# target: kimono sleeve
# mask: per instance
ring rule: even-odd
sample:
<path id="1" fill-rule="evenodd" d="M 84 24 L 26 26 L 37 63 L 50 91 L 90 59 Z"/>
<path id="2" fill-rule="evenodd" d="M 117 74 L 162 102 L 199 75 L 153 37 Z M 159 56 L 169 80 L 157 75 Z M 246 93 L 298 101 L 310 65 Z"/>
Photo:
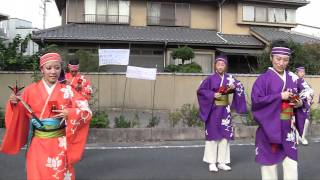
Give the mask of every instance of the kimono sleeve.
<path id="1" fill-rule="evenodd" d="M 235 79 L 235 90 L 233 94 L 233 98 L 231 106 L 232 109 L 236 110 L 236 112 L 240 114 L 244 114 L 248 112 L 247 110 L 247 106 L 245 94 L 244 87 L 240 81 Z"/>
<path id="2" fill-rule="evenodd" d="M 92 113 L 89 107 L 88 102 L 85 98 L 75 91 L 74 90 L 74 95 L 72 98 L 72 107 L 68 109 L 68 116 L 66 124 L 66 128 L 67 148 L 67 156 L 68 164 L 73 164 L 77 162 L 81 159 L 84 149 L 88 134 L 90 122 L 91 121 Z"/>
<path id="3" fill-rule="evenodd" d="M 28 133 L 29 129 L 29 119 L 27 111 L 20 101 L 16 105 L 12 104 L 8 101 L 6 105 L 5 118 L 5 132 L 0 151 L 7 154 L 14 154 L 18 153 L 21 149 L 27 142 Z M 25 91 L 21 96 L 23 100 L 27 102 L 27 94 L 25 89 Z"/>
<path id="4" fill-rule="evenodd" d="M 210 115 L 212 107 L 214 103 L 214 96 L 215 92 L 210 88 L 210 80 L 211 79 L 207 78 L 201 84 L 197 91 L 197 95 L 199 106 L 199 115 L 201 120 L 205 122 L 206 122 Z"/>
<path id="5" fill-rule="evenodd" d="M 86 78 L 86 82 L 85 82 L 82 94 L 85 96 L 88 101 L 91 99 L 93 89 L 92 91 L 91 81 L 90 80 Z"/>
<path id="6" fill-rule="evenodd" d="M 271 143 L 281 144 L 281 123 L 280 118 L 281 104 L 282 100 L 281 97 L 281 93 L 269 94 L 267 94 L 267 92 L 266 79 L 260 76 L 255 82 L 253 86 L 251 95 L 252 105 L 252 110 L 254 118 L 263 130 L 267 136 L 270 142 Z"/>

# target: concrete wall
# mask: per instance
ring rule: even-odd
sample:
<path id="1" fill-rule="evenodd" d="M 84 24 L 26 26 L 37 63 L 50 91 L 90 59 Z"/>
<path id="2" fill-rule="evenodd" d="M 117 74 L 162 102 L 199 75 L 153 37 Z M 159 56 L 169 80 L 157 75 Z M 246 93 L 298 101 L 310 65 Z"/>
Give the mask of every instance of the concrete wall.
<path id="1" fill-rule="evenodd" d="M 174 110 L 181 107 L 184 103 L 189 103 L 197 105 L 196 91 L 202 80 L 208 76 L 204 74 L 185 75 L 187 74 L 171 74 L 167 73 L 157 74 L 157 81 L 152 81 L 132 79 L 127 79 L 126 91 L 124 95 L 124 89 L 126 80 L 124 74 L 116 73 L 106 73 L 98 75 L 97 73 L 91 73 L 86 75 L 91 79 L 93 86 L 99 90 L 95 93 L 96 105 L 100 105 L 100 110 L 115 108 L 122 108 L 123 100 L 125 94 L 125 108 L 132 109 L 145 110 L 152 109 L 153 101 L 154 84 L 155 86 L 154 108 L 158 110 Z M 19 86 L 26 86 L 31 83 L 32 79 L 31 77 L 32 73 L 10 72 L 0 72 L 0 106 L 3 108 L 10 94 L 10 91 L 7 85 L 14 85 L 17 79 Z M 248 99 L 250 99 L 251 88 L 257 75 L 237 75 L 237 78 L 244 84 Z M 306 79 L 311 85 L 315 91 L 315 102 L 317 102 L 319 97 L 320 83 L 319 85 L 320 76 L 308 76 Z M 314 102 L 314 106 L 318 105 Z"/>

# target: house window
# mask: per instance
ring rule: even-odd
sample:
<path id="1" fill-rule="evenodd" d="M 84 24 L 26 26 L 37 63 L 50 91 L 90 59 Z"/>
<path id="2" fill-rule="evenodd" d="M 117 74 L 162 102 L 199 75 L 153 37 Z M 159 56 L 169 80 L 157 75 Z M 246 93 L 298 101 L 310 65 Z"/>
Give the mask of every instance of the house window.
<path id="1" fill-rule="evenodd" d="M 191 61 L 195 62 L 201 66 L 203 74 L 204 73 L 212 73 L 213 71 L 212 67 L 212 63 L 213 55 L 211 54 L 199 54 L 195 53 L 195 56 L 193 60 Z"/>
<path id="2" fill-rule="evenodd" d="M 147 16 L 148 25 L 154 25 L 173 26 L 190 26 L 190 4 L 188 3 L 180 3 L 160 2 L 148 2 L 148 18 Z"/>
<path id="3" fill-rule="evenodd" d="M 255 12 L 254 6 L 243 6 L 243 20 L 246 21 L 254 21 L 254 12 L 255 14 L 254 10 Z"/>
<path id="4" fill-rule="evenodd" d="M 276 8 L 275 12 L 276 22 L 281 23 L 285 23 L 285 9 L 282 9 Z"/>
<path id="5" fill-rule="evenodd" d="M 276 22 L 275 9 L 276 8 L 268 8 L 268 22 Z"/>
<path id="6" fill-rule="evenodd" d="M 128 0 L 85 0 L 85 22 L 96 23 L 120 24 L 127 24 L 129 23 L 130 9 L 130 1 Z"/>
<path id="7" fill-rule="evenodd" d="M 285 17 L 287 23 L 295 23 L 296 21 L 296 11 L 292 9 L 286 9 L 285 11 L 286 15 L 286 19 Z"/>
<path id="8" fill-rule="evenodd" d="M 296 10 L 294 9 L 274 8 L 270 8 L 259 6 L 244 5 L 242 9 L 243 13 L 243 21 L 252 22 L 261 22 L 266 23 L 264 22 L 277 23 L 295 23 L 295 16 Z"/>
<path id="9" fill-rule="evenodd" d="M 267 8 L 263 7 L 255 7 L 255 21 L 258 22 L 266 22 L 267 20 Z"/>

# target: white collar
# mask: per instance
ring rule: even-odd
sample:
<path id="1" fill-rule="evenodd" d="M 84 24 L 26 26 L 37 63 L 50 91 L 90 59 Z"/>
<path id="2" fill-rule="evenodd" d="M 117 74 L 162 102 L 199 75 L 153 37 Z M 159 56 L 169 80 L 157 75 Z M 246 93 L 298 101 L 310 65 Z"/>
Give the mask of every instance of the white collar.
<path id="1" fill-rule="evenodd" d="M 57 83 L 56 83 L 50 87 L 48 85 L 43 78 L 42 81 L 46 90 L 48 94 L 48 95 L 52 95 L 51 94 L 53 91 Z"/>
<path id="2" fill-rule="evenodd" d="M 285 82 L 286 80 L 286 71 L 284 71 L 282 75 L 277 72 L 273 67 L 269 67 L 269 69 L 273 71 Z"/>

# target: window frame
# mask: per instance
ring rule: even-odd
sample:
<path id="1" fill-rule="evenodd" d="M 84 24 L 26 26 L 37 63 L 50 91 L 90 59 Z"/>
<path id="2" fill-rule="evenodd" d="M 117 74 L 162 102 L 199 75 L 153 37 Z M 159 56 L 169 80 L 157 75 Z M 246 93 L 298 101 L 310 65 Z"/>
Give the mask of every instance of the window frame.
<path id="1" fill-rule="evenodd" d="M 129 0 L 105 0 L 106 2 L 106 8 L 105 6 L 106 12 L 102 14 L 98 14 L 98 0 L 84 0 L 84 21 L 87 23 L 106 24 L 130 24 L 131 18 L 131 1 Z M 120 15 L 120 3 L 121 1 L 125 1 L 127 2 L 129 6 L 127 14 L 128 14 L 126 18 L 128 19 L 126 20 L 122 20 L 120 17 L 125 15 Z M 95 4 L 95 14 L 86 14 L 86 2 L 88 1 L 93 1 Z M 117 1 L 117 15 L 111 15 L 109 12 L 109 1 Z M 109 19 L 113 16 L 117 16 L 115 21 Z M 98 20 L 102 18 L 99 16 L 106 16 L 101 19 L 105 19 L 101 21 Z M 93 16 L 92 21 L 91 18 L 88 18 L 90 20 L 87 20 L 87 15 L 88 17 Z"/>
<path id="2" fill-rule="evenodd" d="M 148 27 L 149 26 L 166 26 L 185 27 L 190 27 L 191 23 L 191 7 L 190 3 L 181 2 L 183 3 L 175 2 L 170 2 L 152 1 L 147 1 L 147 14 L 146 19 Z M 166 4 L 173 4 L 174 6 L 174 19 L 173 17 L 174 22 L 173 24 L 167 23 L 162 23 L 161 20 L 163 16 L 161 16 L 161 10 L 162 4 Z M 188 15 L 187 20 L 180 20 L 183 22 L 187 22 L 185 25 L 184 23 L 180 25 L 177 24 L 177 4 L 185 4 L 187 8 L 185 9 Z M 151 19 L 149 18 L 154 16 L 150 16 L 150 9 L 152 5 L 153 4 L 159 4 L 160 7 L 159 12 L 160 12 L 159 15 L 158 20 L 149 20 Z M 157 22 L 159 23 L 154 23 L 151 21 Z M 183 17 L 184 16 L 180 17 L 183 18 Z"/>
<path id="3" fill-rule="evenodd" d="M 242 17 L 241 21 L 245 23 L 258 23 L 277 24 L 288 24 L 286 25 L 296 24 L 296 9 L 292 8 L 281 7 L 267 6 L 262 5 L 246 4 L 242 4 L 241 8 L 242 12 Z M 254 7 L 254 11 L 253 20 L 245 20 L 244 14 L 245 8 L 246 7 Z M 266 16 L 264 21 L 257 20 L 257 8 L 263 8 L 266 10 L 265 14 Z M 275 18 L 274 20 L 270 18 L 271 12 L 272 10 L 273 12 L 273 14 L 276 15 L 275 13 L 281 11 L 279 10 L 284 10 L 283 17 L 284 21 L 282 21 L 276 20 L 279 18 Z M 288 12 L 290 12 L 290 16 L 294 16 L 289 18 L 288 17 Z M 288 19 L 290 20 L 292 21 L 288 21 Z"/>

